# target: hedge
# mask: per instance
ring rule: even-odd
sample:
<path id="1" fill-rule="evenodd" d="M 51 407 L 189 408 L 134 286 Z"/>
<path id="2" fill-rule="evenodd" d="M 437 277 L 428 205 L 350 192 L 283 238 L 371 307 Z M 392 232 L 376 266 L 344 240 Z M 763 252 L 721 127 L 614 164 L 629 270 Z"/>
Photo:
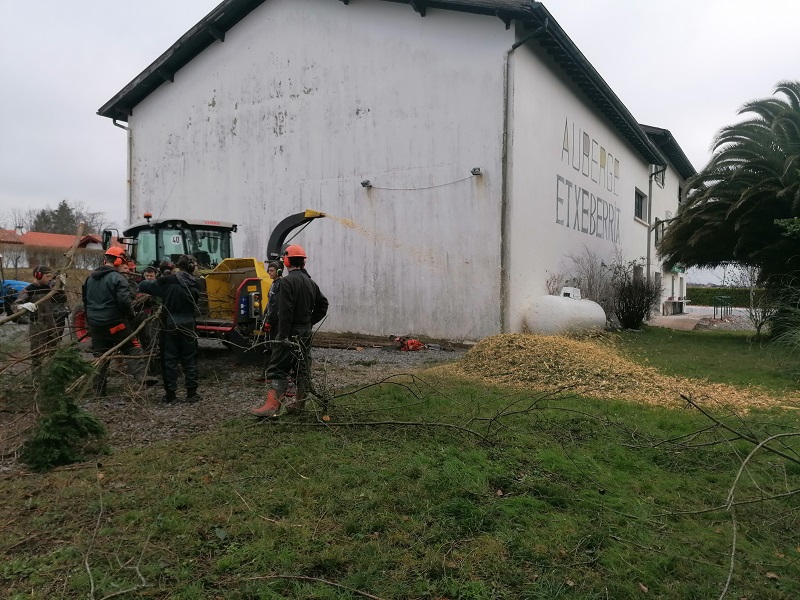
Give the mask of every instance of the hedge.
<path id="1" fill-rule="evenodd" d="M 687 298 L 692 305 L 707 306 L 713 306 L 715 302 L 714 298 L 721 296 L 728 297 L 734 307 L 749 307 L 750 303 L 750 288 L 716 287 L 686 287 Z M 764 294 L 764 289 L 758 288 L 756 291 L 755 301 L 758 302 L 760 296 Z"/>

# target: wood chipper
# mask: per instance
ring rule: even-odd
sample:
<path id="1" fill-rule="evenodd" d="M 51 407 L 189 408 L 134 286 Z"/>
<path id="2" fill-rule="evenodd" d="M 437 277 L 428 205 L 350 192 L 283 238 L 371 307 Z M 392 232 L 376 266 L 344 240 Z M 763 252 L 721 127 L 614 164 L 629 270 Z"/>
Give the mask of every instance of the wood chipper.
<path id="1" fill-rule="evenodd" d="M 231 258 L 231 234 L 237 230 L 237 225 L 232 223 L 180 219 L 154 220 L 149 213 L 145 213 L 145 220 L 125 229 L 119 241 L 126 246 L 128 255 L 135 262 L 137 273 L 149 266 L 158 266 L 162 261 L 175 262 L 181 254 L 194 256 L 201 268 L 200 284 L 203 289 L 197 319 L 197 333 L 200 337 L 220 339 L 241 358 L 258 360 L 269 348 L 263 343 L 269 331 L 265 316 L 267 301 L 271 280 L 261 258 Z M 267 251 L 268 260 L 280 259 L 288 235 L 294 230 L 326 214 L 312 210 L 306 210 L 283 219 L 272 231 L 268 240 Z M 106 249 L 112 241 L 112 232 L 106 229 L 103 233 L 103 245 Z"/>

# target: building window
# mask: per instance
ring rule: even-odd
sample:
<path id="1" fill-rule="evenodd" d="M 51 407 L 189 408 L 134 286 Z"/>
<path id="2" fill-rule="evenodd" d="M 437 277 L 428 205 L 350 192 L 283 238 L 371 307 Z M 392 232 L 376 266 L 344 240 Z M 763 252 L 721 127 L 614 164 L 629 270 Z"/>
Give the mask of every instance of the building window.
<path id="1" fill-rule="evenodd" d="M 678 189 L 678 202 L 679 206 L 682 202 L 683 198 L 683 188 L 679 186 Z"/>
<path id="2" fill-rule="evenodd" d="M 634 281 L 642 281 L 644 277 L 644 267 L 640 265 L 636 265 L 633 269 L 633 277 Z"/>
<path id="3" fill-rule="evenodd" d="M 646 222 L 647 219 L 647 196 L 640 191 L 641 190 L 635 189 L 635 209 L 634 213 L 636 218 Z"/>
<path id="4" fill-rule="evenodd" d="M 663 188 L 665 184 L 665 174 L 666 170 L 664 167 L 654 166 L 654 179 L 659 186 Z"/>

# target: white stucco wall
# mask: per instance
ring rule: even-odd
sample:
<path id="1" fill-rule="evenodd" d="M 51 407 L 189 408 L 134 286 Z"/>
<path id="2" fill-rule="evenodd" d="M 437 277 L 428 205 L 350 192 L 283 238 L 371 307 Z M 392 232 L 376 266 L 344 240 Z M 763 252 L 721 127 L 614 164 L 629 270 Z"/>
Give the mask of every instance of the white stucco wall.
<path id="1" fill-rule="evenodd" d="M 328 0 L 268 0 L 180 71 L 135 108 L 131 117 L 131 213 L 227 220 L 241 225 L 234 244 L 238 255 L 263 257 L 270 230 L 285 216 L 312 207 L 333 217 L 312 222 L 295 240 L 309 252 L 308 269 L 332 303 L 325 330 L 383 334 L 421 333 L 428 336 L 475 339 L 500 331 L 499 284 L 500 213 L 505 52 L 515 39 L 498 18 L 429 9 L 423 19 L 408 6 L 371 0 L 351 0 L 349 6 Z M 484 176 L 470 177 L 472 167 L 481 167 Z M 368 178 L 375 187 L 366 190 L 359 183 Z"/>
<path id="2" fill-rule="evenodd" d="M 652 185 L 652 203 L 653 207 L 652 222 L 655 223 L 655 219 L 667 220 L 675 216 L 679 205 L 678 199 L 679 195 L 679 190 L 683 189 L 684 182 L 675 168 L 669 164 L 664 175 L 663 188 L 655 179 Z M 674 271 L 664 271 L 656 247 L 656 237 L 655 232 L 651 237 L 651 276 L 655 277 L 655 273 L 661 273 L 662 293 L 662 303 L 670 298 L 677 299 L 686 295 L 686 283 L 685 274 Z"/>
<path id="3" fill-rule="evenodd" d="M 618 249 L 624 259 L 645 262 L 647 251 L 647 224 L 634 217 L 635 190 L 648 194 L 649 165 L 595 108 L 586 101 L 583 95 L 536 45 L 526 45 L 517 49 L 511 56 L 511 107 L 509 119 L 508 248 L 508 325 L 511 330 L 519 330 L 534 299 L 547 293 L 546 282 L 549 274 L 564 272 L 568 256 L 584 254 L 584 248 L 610 262 Z M 668 203 L 663 190 L 655 208 L 663 213 Z M 653 252 L 651 264 L 657 261 Z"/>

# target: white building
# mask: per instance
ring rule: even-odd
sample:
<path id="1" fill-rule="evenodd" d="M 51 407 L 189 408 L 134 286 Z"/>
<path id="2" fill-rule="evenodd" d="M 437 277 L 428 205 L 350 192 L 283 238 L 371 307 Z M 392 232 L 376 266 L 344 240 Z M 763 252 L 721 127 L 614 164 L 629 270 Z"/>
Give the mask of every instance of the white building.
<path id="1" fill-rule="evenodd" d="M 264 257 L 268 233 L 285 216 L 311 207 L 332 217 L 312 222 L 295 240 L 309 252 L 308 269 L 333 306 L 324 329 L 376 334 L 413 332 L 433 337 L 472 339 L 520 328 L 532 299 L 546 293 L 546 274 L 560 269 L 563 257 L 584 247 L 609 258 L 617 245 L 628 259 L 651 256 L 647 272 L 664 278 L 666 296 L 683 296 L 683 276 L 663 275 L 652 246 L 648 254 L 648 223 L 676 212 L 682 180 L 695 171 L 667 130 L 641 127 L 541 3 L 518 0 L 394 1 L 376 0 L 225 0 L 99 110 L 102 116 L 127 123 L 130 179 L 128 216 L 135 221 L 145 210 L 161 215 L 226 220 L 240 224 L 235 244 L 238 255 Z"/>

